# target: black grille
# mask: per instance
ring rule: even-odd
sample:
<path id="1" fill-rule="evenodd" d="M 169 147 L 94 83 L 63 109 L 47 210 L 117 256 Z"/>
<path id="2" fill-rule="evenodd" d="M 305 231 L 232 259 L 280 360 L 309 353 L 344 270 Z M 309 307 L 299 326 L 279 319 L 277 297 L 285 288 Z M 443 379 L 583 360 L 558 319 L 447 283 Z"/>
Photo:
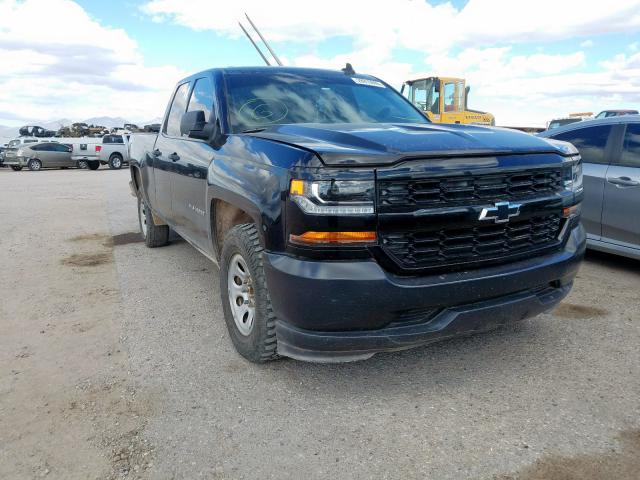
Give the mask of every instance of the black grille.
<path id="1" fill-rule="evenodd" d="M 465 227 L 455 226 L 426 231 L 382 233 L 382 248 L 405 269 L 414 269 L 431 268 L 458 265 L 467 265 L 477 262 L 484 262 L 492 260 L 507 261 L 515 257 L 541 250 L 551 249 L 560 245 L 558 238 L 561 226 L 561 218 L 557 213 L 544 216 L 537 216 L 500 224 L 490 223 Z"/>
<path id="2" fill-rule="evenodd" d="M 552 194 L 562 189 L 562 174 L 560 169 L 546 169 L 540 170 L 491 174 L 404 180 L 381 180 L 378 185 L 378 205 L 380 210 L 403 210 L 407 209 L 462 205 L 484 202 L 494 203 L 496 201 L 521 199 L 529 197 L 537 197 Z"/>

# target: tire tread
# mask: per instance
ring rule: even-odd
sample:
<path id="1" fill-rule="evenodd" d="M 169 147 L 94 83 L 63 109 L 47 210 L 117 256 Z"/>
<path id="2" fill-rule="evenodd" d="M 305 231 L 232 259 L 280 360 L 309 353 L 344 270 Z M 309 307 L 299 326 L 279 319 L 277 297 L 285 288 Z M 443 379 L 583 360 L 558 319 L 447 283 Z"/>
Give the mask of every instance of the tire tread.
<path id="1" fill-rule="evenodd" d="M 280 358 L 277 352 L 276 321 L 276 316 L 273 311 L 272 304 L 268 290 L 266 286 L 266 277 L 264 271 L 263 254 L 264 250 L 260 243 L 257 229 L 254 224 L 239 224 L 232 228 L 225 237 L 225 246 L 228 242 L 235 243 L 239 243 L 244 246 L 250 258 L 248 260 L 250 264 L 254 266 L 254 283 L 261 285 L 264 289 L 266 300 L 265 311 L 266 317 L 265 321 L 266 327 L 264 338 L 260 339 L 260 343 L 257 350 L 250 360 L 261 363 Z M 226 292 L 222 292 L 222 302 L 227 302 L 226 296 Z M 223 276 L 221 268 L 221 278 Z"/>

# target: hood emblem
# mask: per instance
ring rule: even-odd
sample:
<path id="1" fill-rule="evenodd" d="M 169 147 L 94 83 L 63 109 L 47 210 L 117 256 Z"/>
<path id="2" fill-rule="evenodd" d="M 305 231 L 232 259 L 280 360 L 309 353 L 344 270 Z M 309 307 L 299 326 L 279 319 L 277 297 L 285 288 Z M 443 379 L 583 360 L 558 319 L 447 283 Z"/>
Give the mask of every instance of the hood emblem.
<path id="1" fill-rule="evenodd" d="M 496 202 L 493 207 L 483 209 L 480 214 L 479 221 L 492 220 L 496 223 L 506 223 L 513 217 L 520 215 L 520 208 L 521 204 L 506 202 Z"/>

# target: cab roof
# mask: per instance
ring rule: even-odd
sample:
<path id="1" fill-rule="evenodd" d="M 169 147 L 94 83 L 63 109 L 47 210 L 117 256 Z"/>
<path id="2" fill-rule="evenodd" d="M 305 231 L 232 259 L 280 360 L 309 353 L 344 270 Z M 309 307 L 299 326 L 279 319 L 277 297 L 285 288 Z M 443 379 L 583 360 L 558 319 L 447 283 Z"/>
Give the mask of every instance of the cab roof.
<path id="1" fill-rule="evenodd" d="M 265 73 L 274 74 L 292 74 L 311 75 L 331 77 L 344 77 L 346 74 L 340 70 L 321 69 L 315 68 L 296 67 L 274 66 L 241 66 L 235 67 L 214 68 L 198 72 L 182 79 L 177 83 L 182 83 L 188 80 L 202 76 L 205 74 L 210 74 L 219 73 L 231 75 L 238 74 L 244 74 L 248 75 Z M 367 74 L 362 74 L 357 72 L 351 77 L 375 79 L 379 80 L 378 78 Z"/>

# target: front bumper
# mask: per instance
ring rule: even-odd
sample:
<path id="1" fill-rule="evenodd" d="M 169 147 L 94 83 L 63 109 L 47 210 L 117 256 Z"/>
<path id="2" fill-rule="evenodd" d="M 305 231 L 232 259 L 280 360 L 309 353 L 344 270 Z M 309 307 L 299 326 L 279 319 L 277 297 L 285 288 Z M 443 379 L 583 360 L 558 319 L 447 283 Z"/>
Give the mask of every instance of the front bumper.
<path id="1" fill-rule="evenodd" d="M 378 352 L 407 349 L 445 338 L 486 330 L 514 321 L 529 318 L 552 309 L 568 294 L 585 250 L 586 236 L 581 225 L 572 230 L 563 249 L 549 255 L 482 269 L 417 277 L 401 277 L 386 273 L 375 261 L 331 262 L 308 261 L 271 253 L 265 254 L 265 272 L 275 314 L 278 319 L 276 326 L 279 353 L 296 359 L 319 361 L 349 361 L 367 358 Z"/>

